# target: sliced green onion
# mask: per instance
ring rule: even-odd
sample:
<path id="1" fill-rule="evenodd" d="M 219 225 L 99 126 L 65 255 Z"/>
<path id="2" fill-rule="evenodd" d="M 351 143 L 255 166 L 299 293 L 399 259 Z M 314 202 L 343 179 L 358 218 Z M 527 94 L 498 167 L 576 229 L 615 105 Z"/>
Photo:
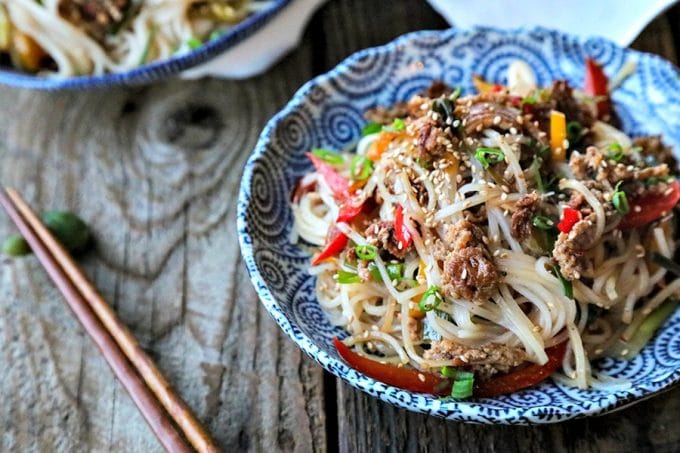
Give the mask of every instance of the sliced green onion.
<path id="1" fill-rule="evenodd" d="M 526 96 L 520 101 L 521 106 L 523 106 L 526 104 L 534 104 L 537 102 L 537 98 L 534 96 Z"/>
<path id="2" fill-rule="evenodd" d="M 400 118 L 395 118 L 393 122 L 391 128 L 397 131 L 402 131 L 404 130 L 406 126 L 404 120 Z"/>
<path id="3" fill-rule="evenodd" d="M 539 157 L 534 157 L 531 165 L 529 168 L 530 173 L 533 175 L 536 186 L 539 192 L 545 192 L 546 187 L 543 181 L 541 173 L 542 159 Z"/>
<path id="4" fill-rule="evenodd" d="M 355 251 L 358 258 L 364 260 L 368 261 L 369 260 L 373 260 L 377 255 L 377 250 L 376 246 L 366 245 L 355 246 Z"/>
<path id="5" fill-rule="evenodd" d="M 453 102 L 454 102 L 459 98 L 462 91 L 462 88 L 459 86 L 457 86 L 454 90 L 449 96 L 448 99 Z"/>
<path id="6" fill-rule="evenodd" d="M 582 137 L 583 131 L 583 127 L 580 122 L 575 121 L 571 121 L 566 125 L 567 131 L 567 139 L 571 145 L 576 144 Z"/>
<path id="7" fill-rule="evenodd" d="M 670 259 L 656 252 L 653 252 L 649 254 L 651 260 L 658 265 L 663 267 L 669 271 L 679 276 L 680 276 L 680 265 L 676 263 Z"/>
<path id="8" fill-rule="evenodd" d="M 341 284 L 345 284 L 360 283 L 361 279 L 358 274 L 340 270 L 336 275 L 336 281 Z"/>
<path id="9" fill-rule="evenodd" d="M 484 169 L 488 169 L 492 165 L 502 162 L 505 158 L 505 155 L 503 151 L 499 149 L 483 147 L 478 147 L 475 152 L 475 157 L 482 165 Z"/>
<path id="10" fill-rule="evenodd" d="M 669 299 L 656 309 L 642 322 L 629 341 L 620 340 L 611 347 L 607 352 L 613 356 L 629 360 L 635 357 L 648 343 L 655 333 L 676 310 L 679 302 L 678 299 Z"/>
<path id="11" fill-rule="evenodd" d="M 615 188 L 615 192 L 612 197 L 612 203 L 614 207 L 620 214 L 624 215 L 629 212 L 629 204 L 625 192 L 619 189 L 621 182 L 619 182 Z"/>
<path id="12" fill-rule="evenodd" d="M 450 378 L 455 378 L 456 376 L 457 370 L 454 368 L 448 366 L 444 366 L 441 370 L 441 374 L 445 377 Z"/>
<path id="13" fill-rule="evenodd" d="M 470 372 L 462 371 L 456 371 L 456 374 L 454 382 L 452 386 L 451 397 L 458 399 L 465 398 L 472 396 L 473 392 L 474 380 L 474 374 Z"/>
<path id="14" fill-rule="evenodd" d="M 432 106 L 432 111 L 436 113 L 441 116 L 444 121 L 450 118 L 453 119 L 453 112 L 454 110 L 453 103 L 450 99 L 444 98 L 438 98 L 433 101 Z"/>
<path id="15" fill-rule="evenodd" d="M 618 162 L 624 157 L 624 153 L 623 149 L 621 145 L 617 143 L 613 143 L 608 146 L 606 155 L 607 159 L 613 160 Z"/>
<path id="16" fill-rule="evenodd" d="M 430 311 L 437 308 L 443 301 L 442 297 L 439 291 L 439 287 L 435 286 L 431 286 L 423 295 L 418 305 L 419 309 L 424 312 Z"/>
<path id="17" fill-rule="evenodd" d="M 569 299 L 573 299 L 573 289 L 572 282 L 566 279 L 562 274 L 559 266 L 554 266 L 552 269 L 553 273 L 558 279 L 561 282 L 565 296 L 569 298 Z"/>
<path id="18" fill-rule="evenodd" d="M 542 145 L 537 151 L 536 153 L 540 158 L 545 159 L 550 155 L 550 147 L 547 145 Z"/>
<path id="19" fill-rule="evenodd" d="M 187 45 L 191 50 L 196 49 L 203 45 L 203 42 L 199 39 L 195 37 L 192 37 L 187 40 Z"/>
<path id="20" fill-rule="evenodd" d="M 390 263 L 386 265 L 386 270 L 390 281 L 403 281 L 403 271 L 404 267 L 403 263 Z M 379 282 L 383 282 L 382 276 L 378 268 L 374 262 L 370 262 L 368 268 L 371 276 L 374 281 Z"/>
<path id="21" fill-rule="evenodd" d="M 374 122 L 371 122 L 367 124 L 362 128 L 361 135 L 364 136 L 370 135 L 382 131 L 382 125 Z"/>
<path id="22" fill-rule="evenodd" d="M 369 178 L 373 171 L 373 162 L 364 156 L 357 155 L 353 159 L 351 164 L 350 173 L 352 179 L 356 181 L 363 181 Z"/>
<path id="23" fill-rule="evenodd" d="M 546 231 L 551 230 L 554 226 L 554 221 L 547 216 L 539 215 L 535 215 L 532 220 L 532 225 L 537 228 Z"/>
<path id="24" fill-rule="evenodd" d="M 312 154 L 318 157 L 322 160 L 332 165 L 338 165 L 343 164 L 345 160 L 343 156 L 339 154 L 323 148 L 317 148 L 312 150 Z"/>

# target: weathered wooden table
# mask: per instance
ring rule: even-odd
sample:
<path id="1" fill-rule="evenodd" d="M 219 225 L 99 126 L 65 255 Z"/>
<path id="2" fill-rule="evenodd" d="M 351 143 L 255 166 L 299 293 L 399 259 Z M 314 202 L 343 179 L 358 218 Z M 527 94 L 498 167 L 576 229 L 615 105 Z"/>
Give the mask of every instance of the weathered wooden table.
<path id="1" fill-rule="evenodd" d="M 52 94 L 0 89 L 0 163 L 2 183 L 17 186 L 37 209 L 64 208 L 76 211 L 94 227 L 98 248 L 83 259 L 86 271 L 226 450 L 283 451 L 449 450 L 454 451 L 680 451 L 680 388 L 611 415 L 543 427 L 490 427 L 447 422 L 397 409 L 373 399 L 335 380 L 305 356 L 284 336 L 257 300 L 240 258 L 235 225 L 236 198 L 242 167 L 264 124 L 306 80 L 329 69 L 355 50 L 384 43 L 407 31 L 447 27 L 444 21 L 423 2 L 378 0 L 332 1 L 315 15 L 299 48 L 264 76 L 242 82 L 209 80 L 193 82 L 170 81 L 147 88 Z M 129 398 L 33 257 L 3 260 L 0 266 L 0 425 L 3 451 L 156 451 L 161 448 Z M 660 54 L 677 63 L 680 34 L 680 7 L 676 7 L 647 27 L 632 47 Z M 0 215 L 0 235 L 10 231 L 9 220 Z"/>

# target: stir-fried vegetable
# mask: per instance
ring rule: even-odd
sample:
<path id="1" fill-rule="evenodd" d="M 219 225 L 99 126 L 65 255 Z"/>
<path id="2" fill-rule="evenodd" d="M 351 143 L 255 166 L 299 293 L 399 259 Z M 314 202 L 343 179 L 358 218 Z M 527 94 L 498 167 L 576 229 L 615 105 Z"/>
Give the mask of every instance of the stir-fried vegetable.
<path id="1" fill-rule="evenodd" d="M 354 369 L 372 378 L 389 385 L 413 392 L 427 393 L 442 396 L 448 395 L 451 387 L 451 383 L 450 379 L 439 376 L 429 373 L 423 373 L 413 369 L 403 368 L 399 368 L 395 366 L 378 362 L 362 356 L 353 352 L 350 348 L 337 338 L 333 338 L 333 343 L 340 356 Z"/>
<path id="2" fill-rule="evenodd" d="M 608 79 L 600 65 L 590 58 L 586 58 L 586 69 L 584 83 L 584 90 L 586 94 L 598 98 L 604 98 L 597 101 L 596 105 L 598 118 L 602 118 L 610 112 L 611 107 L 609 97 Z"/>
<path id="3" fill-rule="evenodd" d="M 403 210 L 402 206 L 398 205 L 395 210 L 395 219 L 394 221 L 395 235 L 402 249 L 407 249 L 411 245 L 412 241 L 412 237 L 410 232 L 404 223 Z"/>
<path id="4" fill-rule="evenodd" d="M 431 286 L 423 295 L 418 305 L 419 309 L 423 312 L 430 311 L 437 308 L 443 301 L 440 291 L 439 287 L 435 286 Z"/>
<path id="5" fill-rule="evenodd" d="M 355 251 L 358 258 L 362 260 L 373 260 L 377 255 L 377 248 L 373 246 L 369 245 L 361 245 L 355 247 Z"/>
<path id="6" fill-rule="evenodd" d="M 380 124 L 372 122 L 368 123 L 362 128 L 361 135 L 364 136 L 370 135 L 382 131 L 383 126 Z"/>
<path id="7" fill-rule="evenodd" d="M 403 263 L 390 263 L 386 265 L 386 270 L 390 281 L 401 281 L 403 278 L 404 267 Z M 368 267 L 371 276 L 374 281 L 378 282 L 382 282 L 383 280 L 379 270 L 374 263 L 370 263 Z"/>
<path id="8" fill-rule="evenodd" d="M 581 219 L 581 215 L 579 211 L 568 206 L 563 209 L 563 210 L 561 219 L 557 226 L 560 232 L 568 234 L 576 223 Z"/>
<path id="9" fill-rule="evenodd" d="M 619 162 L 624 157 L 624 153 L 623 148 L 619 143 L 613 143 L 608 146 L 606 154 L 607 159 L 612 160 Z"/>
<path id="10" fill-rule="evenodd" d="M 619 228 L 625 230 L 636 228 L 650 223 L 659 219 L 670 212 L 680 200 L 680 184 L 676 179 L 669 184 L 670 187 L 664 192 L 660 194 L 654 193 L 647 193 L 629 200 L 629 210 L 618 225 Z"/>
<path id="11" fill-rule="evenodd" d="M 573 287 L 572 282 L 566 279 L 562 274 L 560 269 L 557 265 L 552 268 L 552 273 L 556 276 L 562 285 L 565 296 L 569 298 L 569 299 L 573 299 Z"/>
<path id="12" fill-rule="evenodd" d="M 649 256 L 652 261 L 680 277 L 680 264 L 676 263 L 670 259 L 656 252 L 652 252 Z"/>
<path id="13" fill-rule="evenodd" d="M 349 181 L 343 177 L 330 165 L 312 153 L 308 153 L 307 155 L 312 162 L 316 170 L 323 178 L 336 198 L 345 199 L 349 194 Z"/>
<path id="14" fill-rule="evenodd" d="M 535 215 L 532 220 L 532 225 L 537 228 L 543 230 L 547 231 L 552 230 L 555 225 L 554 221 L 548 217 L 541 215 Z"/>
<path id="15" fill-rule="evenodd" d="M 316 148 L 311 151 L 312 154 L 327 163 L 333 165 L 342 165 L 345 161 L 344 157 L 340 154 L 331 151 L 324 148 Z"/>
<path id="16" fill-rule="evenodd" d="M 351 178 L 356 181 L 364 181 L 369 178 L 373 171 L 373 162 L 368 158 L 363 156 L 357 155 L 352 160 L 350 171 Z"/>
<path id="17" fill-rule="evenodd" d="M 629 204 L 627 198 L 626 193 L 620 189 L 621 181 L 616 185 L 614 193 L 612 196 L 612 203 L 617 212 L 623 215 L 627 214 L 629 211 Z"/>
<path id="18" fill-rule="evenodd" d="M 478 147 L 475 152 L 475 158 L 481 163 L 483 168 L 487 170 L 491 166 L 504 161 L 505 159 L 505 155 L 503 151 L 499 149 L 494 148 L 482 147 Z"/>
<path id="19" fill-rule="evenodd" d="M 544 380 L 554 373 L 560 367 L 566 351 L 566 341 L 545 350 L 549 360 L 543 365 L 538 365 L 534 364 L 505 375 L 495 377 L 487 381 L 480 381 L 475 383 L 473 393 L 475 397 L 494 397 L 500 395 L 512 393 L 534 385 Z"/>
<path id="20" fill-rule="evenodd" d="M 643 321 L 635 332 L 628 341 L 620 339 L 606 351 L 609 355 L 629 360 L 637 356 L 642 349 L 647 345 L 656 332 L 675 311 L 678 308 L 679 299 L 669 299 L 656 309 Z"/>
<path id="21" fill-rule="evenodd" d="M 553 110 L 550 113 L 550 143 L 553 161 L 563 161 L 566 157 L 566 149 L 565 142 L 567 137 L 566 116 L 561 112 Z"/>
<path id="22" fill-rule="evenodd" d="M 336 281 L 341 284 L 346 284 L 359 283 L 361 282 L 361 278 L 358 274 L 346 271 L 340 270 L 336 275 Z"/>
<path id="23" fill-rule="evenodd" d="M 329 239 L 324 249 L 319 254 L 314 257 L 311 264 L 316 265 L 324 261 L 325 260 L 335 256 L 344 250 L 350 240 L 346 235 L 335 228 L 333 228 L 329 233 Z"/>

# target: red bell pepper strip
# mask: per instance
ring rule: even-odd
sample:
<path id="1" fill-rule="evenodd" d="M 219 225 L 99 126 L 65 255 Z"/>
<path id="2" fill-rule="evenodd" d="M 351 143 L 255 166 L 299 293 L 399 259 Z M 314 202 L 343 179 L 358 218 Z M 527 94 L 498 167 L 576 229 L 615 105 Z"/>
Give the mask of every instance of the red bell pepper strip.
<path id="1" fill-rule="evenodd" d="M 562 214 L 562 218 L 557 226 L 559 230 L 563 233 L 568 234 L 576 223 L 581 219 L 581 215 L 579 211 L 573 208 L 569 207 L 565 207 Z"/>
<path id="2" fill-rule="evenodd" d="M 599 119 L 610 112 L 610 102 L 609 97 L 608 79 L 603 70 L 602 67 L 591 58 L 586 58 L 586 69 L 584 83 L 584 90 L 587 95 L 601 97 L 606 95 L 607 99 L 597 102 L 597 115 Z"/>
<path id="3" fill-rule="evenodd" d="M 362 211 L 365 205 L 364 201 L 360 201 L 349 199 L 341 205 L 339 211 L 338 215 L 337 222 L 350 222 L 359 215 Z"/>
<path id="4" fill-rule="evenodd" d="M 484 381 L 480 382 L 475 381 L 473 392 L 473 397 L 494 397 L 500 395 L 512 393 L 534 385 L 544 380 L 554 373 L 560 367 L 566 351 L 566 341 L 555 346 L 545 349 L 548 356 L 548 362 L 543 365 L 534 364 L 513 372 Z"/>
<path id="5" fill-rule="evenodd" d="M 315 256 L 311 263 L 312 265 L 316 265 L 327 259 L 337 255 L 342 252 L 349 242 L 349 238 L 343 233 L 336 228 L 332 228 L 329 234 L 329 239 L 324 249 L 319 254 Z"/>
<path id="6" fill-rule="evenodd" d="M 672 210 L 680 200 L 680 184 L 676 179 L 669 184 L 670 188 L 665 192 L 660 194 L 654 193 L 650 193 L 634 198 L 629 202 L 630 208 L 629 212 L 624 216 L 618 226 L 620 229 L 625 230 L 636 228 L 653 222 Z"/>
<path id="7" fill-rule="evenodd" d="M 395 219 L 394 223 L 396 240 L 397 239 L 401 245 L 401 249 L 405 250 L 411 245 L 412 241 L 412 237 L 410 232 L 404 223 L 403 211 L 403 207 L 401 205 L 397 205 L 395 212 Z"/>
<path id="8" fill-rule="evenodd" d="M 414 392 L 427 393 L 442 396 L 450 394 L 451 390 L 452 382 L 447 378 L 428 373 L 423 373 L 413 369 L 401 368 L 388 364 L 383 364 L 355 353 L 346 345 L 335 336 L 333 340 L 335 347 L 341 357 L 354 369 L 372 378 L 389 385 L 402 389 Z"/>
<path id="9" fill-rule="evenodd" d="M 350 184 L 348 180 L 337 173 L 333 166 L 330 165 L 311 153 L 307 153 L 307 155 L 312 162 L 316 170 L 324 179 L 336 198 L 343 200 L 350 196 L 349 188 Z"/>

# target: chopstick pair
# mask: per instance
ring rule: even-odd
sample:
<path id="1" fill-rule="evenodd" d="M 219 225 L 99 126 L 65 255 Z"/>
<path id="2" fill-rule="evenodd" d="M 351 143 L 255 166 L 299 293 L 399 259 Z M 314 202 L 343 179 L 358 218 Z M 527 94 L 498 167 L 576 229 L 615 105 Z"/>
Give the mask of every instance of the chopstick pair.
<path id="1" fill-rule="evenodd" d="M 188 442 L 199 452 L 215 452 L 219 451 L 210 436 L 201 425 L 185 402 L 180 398 L 130 332 L 85 276 L 66 250 L 52 235 L 17 192 L 9 188 L 0 188 L 0 203 L 16 226 L 64 297 L 78 319 L 103 354 L 107 362 L 130 395 L 154 433 L 166 450 L 174 452 L 191 452 Z"/>

